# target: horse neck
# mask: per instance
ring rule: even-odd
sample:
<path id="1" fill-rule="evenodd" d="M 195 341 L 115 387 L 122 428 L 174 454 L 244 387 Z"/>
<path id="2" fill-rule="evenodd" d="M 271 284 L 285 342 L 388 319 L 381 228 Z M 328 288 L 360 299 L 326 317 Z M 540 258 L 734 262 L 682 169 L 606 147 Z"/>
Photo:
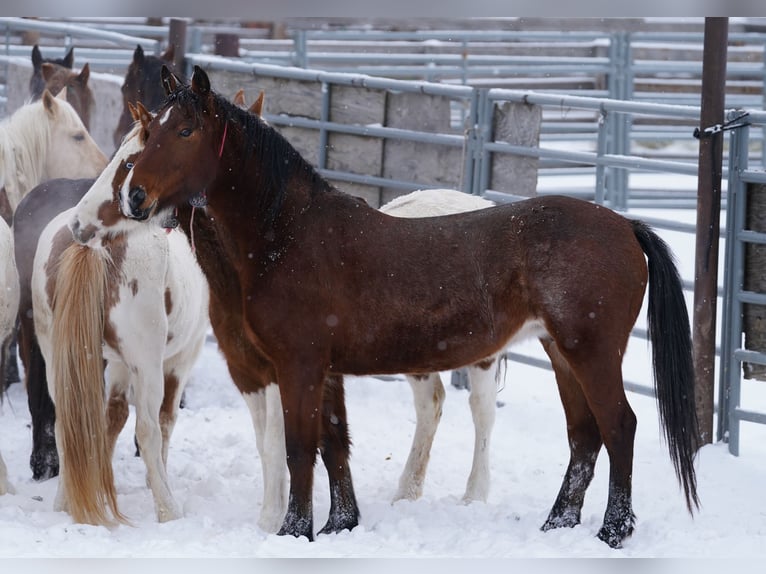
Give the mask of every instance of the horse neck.
<path id="1" fill-rule="evenodd" d="M 208 215 L 204 210 L 194 209 L 186 205 L 180 208 L 177 215 L 182 229 L 191 243 L 200 267 L 207 279 L 213 300 L 226 301 L 234 300 L 239 292 L 239 284 L 236 271 L 231 259 L 235 248 L 224 228 L 218 225 L 216 220 Z"/>
<path id="2" fill-rule="evenodd" d="M 50 132 L 48 120 L 39 118 L 40 113 L 45 113 L 42 107 L 42 102 L 29 105 L 25 105 L 9 118 L 3 126 L 4 135 L 2 144 L 3 150 L 4 176 L 6 191 L 13 210 L 26 193 L 42 181 L 44 177 L 44 166 L 50 145 Z"/>

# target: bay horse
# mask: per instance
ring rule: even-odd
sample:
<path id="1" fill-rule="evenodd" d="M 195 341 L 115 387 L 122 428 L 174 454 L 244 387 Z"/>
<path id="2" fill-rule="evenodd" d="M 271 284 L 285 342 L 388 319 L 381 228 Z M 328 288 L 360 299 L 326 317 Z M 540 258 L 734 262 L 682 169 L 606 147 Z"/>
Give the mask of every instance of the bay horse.
<path id="1" fill-rule="evenodd" d="M 316 415 L 321 411 L 326 376 L 437 372 L 482 363 L 522 337 L 538 337 L 551 360 L 566 416 L 571 456 L 561 488 L 542 530 L 576 526 L 601 446 L 606 447 L 610 464 L 608 503 L 598 538 L 617 548 L 634 529 L 631 477 L 636 418 L 628 402 L 622 382 L 622 357 L 648 287 L 649 336 L 653 350 L 653 368 L 660 421 L 689 512 L 698 506 L 694 460 L 698 442 L 690 329 L 680 278 L 668 246 L 643 222 L 628 219 L 602 206 L 566 196 L 546 196 L 467 213 L 415 219 L 392 217 L 331 186 L 275 129 L 213 92 L 207 74 L 197 65 L 188 86 L 164 68 L 162 73 L 167 99 L 152 119 L 142 117 L 148 140 L 118 190 L 122 214 L 140 221 L 154 220 L 188 201 L 205 206 L 206 217 L 213 218 L 220 235 L 215 245 L 197 245 L 198 259 L 208 250 L 229 260 L 226 280 L 238 282 L 228 306 L 243 309 L 243 336 L 271 363 L 282 401 L 290 483 L 288 508 L 279 534 L 313 538 L 313 466 L 321 435 Z M 71 224 L 98 234 L 96 224 L 79 220 Z"/>
<path id="2" fill-rule="evenodd" d="M 222 240 L 225 230 L 219 228 L 214 220 L 186 204 L 162 223 L 169 229 L 180 225 L 192 242 L 200 265 L 210 280 L 210 321 L 220 349 L 226 360 L 231 378 L 242 395 L 251 415 L 263 472 L 263 501 L 258 523 L 265 532 L 276 532 L 282 522 L 287 506 L 286 461 L 283 417 L 280 397 L 272 365 L 246 337 L 241 309 L 227 305 L 241 290 L 230 261 L 209 248 Z M 345 529 L 351 520 L 359 520 L 348 462 L 350 443 L 347 426 L 342 377 L 329 378 L 325 388 L 321 418 L 322 436 L 321 452 L 330 480 L 331 502 L 330 518 L 322 531 L 329 532 Z M 122 231 L 124 226 L 133 227 L 137 223 L 120 215 L 117 193 L 122 180 L 118 177 L 111 181 L 101 177 L 75 207 L 74 221 L 92 221 L 86 228 L 75 224 L 71 227 L 75 239 L 85 244 Z M 145 123 L 153 116 L 139 101 L 136 110 Z M 249 108 L 249 113 L 260 115 L 263 100 L 261 96 Z M 103 233 L 95 235 L 94 228 L 102 229 Z M 356 516 L 350 514 L 349 508 L 353 508 Z"/>
<path id="3" fill-rule="evenodd" d="M 13 252 L 13 238 L 10 228 L 4 220 L 0 219 L 0 295 L 0 341 L 4 341 L 11 337 L 14 328 L 19 301 L 19 282 Z M 0 495 L 13 492 L 13 488 L 8 479 L 7 469 L 0 453 Z M 3 345 L 1 361 L 4 369 L 6 358 L 5 347 Z M 4 388 L 0 392 L 0 402 L 3 398 Z"/>
<path id="4" fill-rule="evenodd" d="M 113 134 L 115 148 L 119 147 L 122 139 L 132 127 L 134 120 L 129 106 L 141 102 L 147 109 L 152 110 L 159 106 L 164 100 L 165 96 L 161 81 L 160 73 L 163 65 L 174 71 L 174 45 L 169 45 L 165 52 L 159 57 L 145 54 L 143 49 L 139 43 L 134 51 L 132 60 L 128 67 L 121 89 L 123 101 L 123 109 Z"/>
<path id="5" fill-rule="evenodd" d="M 182 232 L 167 233 L 158 227 L 134 224 L 84 246 L 75 243 L 68 225 L 73 208 L 57 215 L 40 235 L 32 275 L 33 312 L 35 329 L 46 367 L 49 391 L 56 408 L 55 434 L 60 460 L 60 478 L 55 504 L 56 510 L 67 510 L 76 522 L 108 525 L 127 520 L 117 505 L 111 461 L 116 439 L 128 416 L 128 395 L 132 396 L 136 412 L 136 434 L 147 471 L 147 483 L 153 494 L 157 519 L 162 522 L 179 518 L 183 514 L 171 491 L 167 475 L 168 448 L 183 389 L 202 349 L 208 326 L 208 286 Z M 137 125 L 96 181 L 111 183 L 127 174 L 126 166 L 143 146 L 141 125 Z M 104 380 L 108 383 L 108 401 L 104 397 Z"/>

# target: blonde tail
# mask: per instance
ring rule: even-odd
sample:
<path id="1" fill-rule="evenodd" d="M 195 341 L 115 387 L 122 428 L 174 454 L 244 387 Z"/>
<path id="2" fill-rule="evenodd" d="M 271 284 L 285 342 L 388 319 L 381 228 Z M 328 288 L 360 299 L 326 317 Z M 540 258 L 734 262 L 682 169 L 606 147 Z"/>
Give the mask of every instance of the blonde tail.
<path id="1" fill-rule="evenodd" d="M 59 262 L 53 305 L 52 339 L 54 343 L 52 367 L 56 409 L 56 432 L 62 463 L 61 486 L 66 497 L 69 511 L 75 522 L 111 526 L 116 522 L 127 523 L 127 519 L 118 510 L 113 474 L 107 439 L 104 388 L 102 343 L 104 327 L 104 306 L 107 272 L 107 264 L 102 253 L 74 243 L 64 251 Z"/>

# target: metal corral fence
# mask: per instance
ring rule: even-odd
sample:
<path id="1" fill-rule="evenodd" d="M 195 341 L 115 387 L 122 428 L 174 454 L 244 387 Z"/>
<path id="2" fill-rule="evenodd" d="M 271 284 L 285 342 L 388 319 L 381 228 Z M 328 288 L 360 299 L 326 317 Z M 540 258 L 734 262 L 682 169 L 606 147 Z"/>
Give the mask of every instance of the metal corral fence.
<path id="1" fill-rule="evenodd" d="M 763 343 L 762 323 L 766 306 L 766 269 L 763 264 L 766 253 L 766 223 L 760 208 L 766 201 L 766 173 L 761 166 L 752 166 L 748 161 L 751 129 L 761 129 L 766 123 L 766 112 L 750 112 L 748 119 L 749 124 L 732 132 L 729 157 L 729 206 L 726 225 L 728 230 L 726 248 L 723 307 L 718 420 L 718 438 L 728 441 L 730 453 L 739 454 L 741 422 L 766 424 L 766 406 L 756 409 L 748 408 L 749 397 L 745 397 L 744 388 L 749 385 L 750 397 L 762 395 L 766 377 L 766 348 Z"/>

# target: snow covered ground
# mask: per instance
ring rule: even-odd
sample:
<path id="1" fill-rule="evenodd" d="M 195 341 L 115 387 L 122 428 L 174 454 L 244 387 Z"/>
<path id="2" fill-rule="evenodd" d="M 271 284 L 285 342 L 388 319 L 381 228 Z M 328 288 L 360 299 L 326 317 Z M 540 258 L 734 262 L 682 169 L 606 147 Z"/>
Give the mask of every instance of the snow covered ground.
<path id="1" fill-rule="evenodd" d="M 194 372 L 170 447 L 169 474 L 174 493 L 184 510 L 184 518 L 164 525 L 156 523 L 151 495 L 145 484 L 143 463 L 133 455 L 132 432 L 133 414 L 118 443 L 114 463 L 120 506 L 135 525 L 112 529 L 74 524 L 68 515 L 52 510 L 57 478 L 41 483 L 32 482 L 28 461 L 31 445 L 30 421 L 23 386 L 13 384 L 0 413 L 0 447 L 17 493 L 0 497 L 0 557 L 86 557 L 265 558 L 269 557 L 454 558 L 761 558 L 766 554 L 766 507 L 762 493 L 766 476 L 766 427 L 744 423 L 740 458 L 731 456 L 723 443 L 703 447 L 696 466 L 702 509 L 693 519 L 687 512 L 660 432 L 654 399 L 631 393 L 628 398 L 638 417 L 633 480 L 637 529 L 621 550 L 612 550 L 595 537 L 603 518 L 607 494 L 608 462 L 603 450 L 585 502 L 581 526 L 542 533 L 540 528 L 557 494 L 568 459 L 564 417 L 551 371 L 510 363 L 498 396 L 499 404 L 491 448 L 492 485 L 488 503 L 461 504 L 474 441 L 467 392 L 449 386 L 442 420 L 433 449 L 423 498 L 415 502 L 390 503 L 411 442 L 415 419 L 410 390 L 404 379 L 347 378 L 348 419 L 354 443 L 351 464 L 362 521 L 355 531 L 317 537 L 315 542 L 265 533 L 256 526 L 261 505 L 262 479 L 253 430 L 247 408 L 231 382 L 216 346 L 209 344 Z M 650 381 L 645 341 L 632 340 L 625 364 L 625 379 Z M 329 507 L 326 475 L 320 460 L 315 471 L 315 530 L 323 526 Z M 693 270 L 693 237 L 662 231 L 675 250 L 686 278 Z M 539 562 L 522 560 L 519 571 L 530 573 Z M 191 561 L 182 563 L 208 570 L 216 564 Z M 700 559 L 693 564 L 698 572 L 713 563 Z M 653 573 L 675 563 L 671 561 L 652 566 Z M 757 390 L 751 399 L 756 403 L 765 396 Z M 553 561 L 571 571 L 574 563 Z M 366 570 L 374 567 L 375 561 L 362 561 Z"/>

